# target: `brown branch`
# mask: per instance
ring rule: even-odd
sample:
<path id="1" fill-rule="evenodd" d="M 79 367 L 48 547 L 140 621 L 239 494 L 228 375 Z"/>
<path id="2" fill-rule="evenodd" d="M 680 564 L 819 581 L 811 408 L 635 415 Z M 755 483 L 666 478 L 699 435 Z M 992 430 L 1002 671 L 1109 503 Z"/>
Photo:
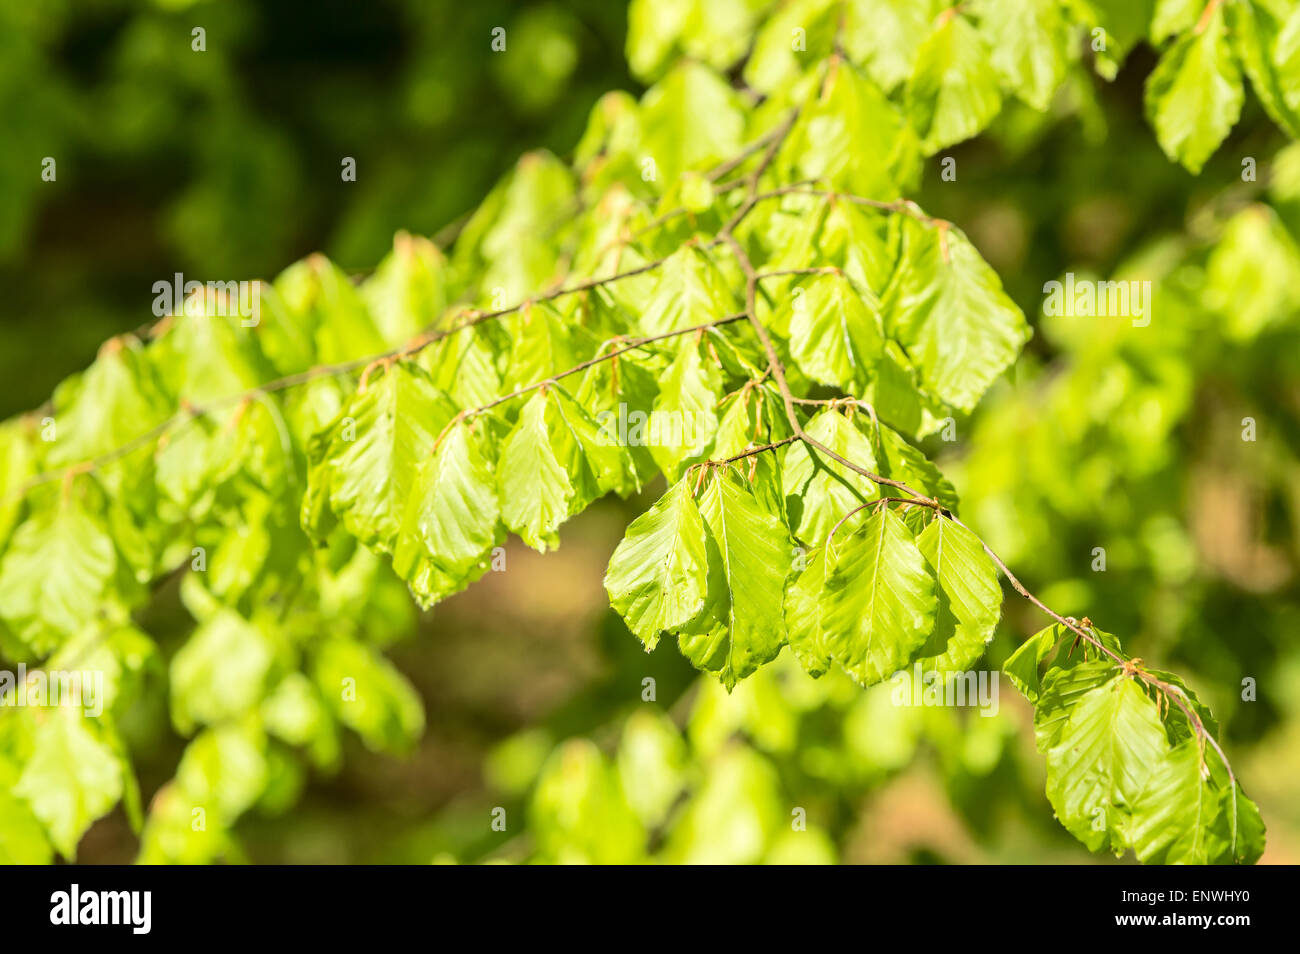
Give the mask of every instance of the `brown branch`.
<path id="1" fill-rule="evenodd" d="M 475 417 L 523 395 L 547 386 L 561 379 L 583 371 L 591 367 L 652 343 L 696 332 L 701 332 L 746 319 L 744 314 L 738 313 L 717 320 L 654 335 L 630 340 L 623 346 L 605 354 L 601 354 L 548 377 L 517 389 L 480 406 L 462 411 L 446 426 L 435 442 L 435 447 L 457 422 Z"/>

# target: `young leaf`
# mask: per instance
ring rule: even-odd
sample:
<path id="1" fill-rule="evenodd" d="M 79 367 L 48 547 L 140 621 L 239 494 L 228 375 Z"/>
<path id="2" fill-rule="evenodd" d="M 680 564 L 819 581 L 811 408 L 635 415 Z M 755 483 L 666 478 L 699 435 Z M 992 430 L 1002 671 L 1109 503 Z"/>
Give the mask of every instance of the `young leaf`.
<path id="1" fill-rule="evenodd" d="M 827 567 L 827 548 L 821 547 L 805 556 L 806 566 L 788 586 L 784 605 L 789 644 L 799 662 L 810 675 L 819 677 L 829 670 L 832 658 L 822 626 L 823 591 Z"/>
<path id="2" fill-rule="evenodd" d="M 457 411 L 448 398 L 435 388 L 427 372 L 411 362 L 400 361 L 370 379 L 364 389 L 358 391 L 334 426 L 329 453 L 330 504 L 346 530 L 367 545 L 389 553 L 394 545 L 418 471 L 431 452 L 437 434 Z"/>
<path id="3" fill-rule="evenodd" d="M 1167 741 L 1155 705 L 1134 679 L 1120 674 L 1116 668 L 1112 677 L 1075 700 L 1058 742 L 1047 753 L 1047 795 L 1061 824 L 1094 852 L 1108 847 L 1118 855 L 1127 845 L 1128 824 L 1151 773 L 1166 753 Z"/>
<path id="4" fill-rule="evenodd" d="M 782 156 L 792 178 L 826 180 L 840 189 L 861 195 L 889 199 L 914 182 L 920 169 L 916 135 L 882 91 L 851 64 L 833 57 L 820 89 L 814 87 L 783 149 Z"/>
<path id="5" fill-rule="evenodd" d="M 782 476 L 787 510 L 795 536 L 810 544 L 824 543 L 832 527 L 855 506 L 879 496 L 878 485 L 803 442 L 797 442 L 786 452 Z M 819 412 L 805 428 L 808 434 L 844 458 L 874 472 L 877 463 L 870 442 L 840 410 L 829 408 Z"/>
<path id="6" fill-rule="evenodd" d="M 467 423 L 454 425 L 430 458 L 421 466 L 404 514 L 393 557 L 394 571 L 407 582 L 424 608 L 464 586 L 484 562 L 492 547 L 500 541 L 498 500 L 494 475 L 480 448 L 480 441 Z"/>
<path id="7" fill-rule="evenodd" d="M 1255 863 L 1263 851 L 1264 826 L 1258 809 L 1238 787 L 1231 784 L 1216 755 L 1206 750 L 1197 739 L 1189 737 L 1164 755 L 1135 799 L 1127 837 L 1139 860 L 1145 864 L 1194 864 Z"/>
<path id="8" fill-rule="evenodd" d="M 1037 110 L 1047 110 L 1064 77 L 1073 32 L 1057 0 L 983 0 L 975 5 L 975 11 L 989 50 L 991 62 L 1007 89 Z"/>
<path id="9" fill-rule="evenodd" d="M 540 389 L 525 403 L 517 422 L 502 446 L 497 474 L 502 518 L 507 528 L 521 537 L 526 544 L 542 553 L 559 545 L 557 528 L 570 514 L 570 501 L 574 496 L 575 488 L 551 443 L 551 436 L 546 420 L 548 398 Z"/>
<path id="10" fill-rule="evenodd" d="M 961 411 L 970 411 L 992 382 L 1012 363 L 1031 334 L 1022 313 L 1003 290 L 999 278 L 961 231 L 944 223 L 930 225 L 909 220 L 905 223 L 903 256 L 884 300 L 888 331 L 897 335 L 917 365 L 926 389 Z"/>
<path id="11" fill-rule="evenodd" d="M 917 545 L 938 581 L 938 611 L 935 628 L 921 651 L 919 658 L 926 669 L 938 671 L 964 671 L 978 659 L 993 636 L 1000 614 L 1002 595 L 995 566 L 984 551 L 980 541 L 970 530 L 936 514 L 917 538 Z"/>
<path id="12" fill-rule="evenodd" d="M 712 473 L 698 505 L 709 531 L 711 573 L 709 602 L 702 616 L 684 627 L 678 642 L 683 652 L 697 668 L 715 672 L 728 689 L 777 656 L 786 636 L 783 608 L 786 581 L 792 570 L 793 543 L 779 515 L 768 509 L 772 494 L 757 494 L 747 480 L 729 470 Z"/>
<path id="13" fill-rule="evenodd" d="M 962 15 L 953 8 L 941 15 L 942 22 L 921 45 L 906 91 L 905 100 L 908 117 L 920 135 L 924 154 L 931 155 L 977 134 L 997 115 L 1002 105 L 997 75 L 990 65 L 989 53 L 978 33 Z"/>
<path id="14" fill-rule="evenodd" d="M 736 297 L 716 264 L 707 252 L 691 243 L 674 253 L 660 266 L 659 276 L 652 295 L 641 313 L 640 328 L 646 335 L 655 335 L 691 327 L 720 319 L 739 310 Z"/>
<path id="15" fill-rule="evenodd" d="M 879 683 L 906 666 L 925 642 L 933 627 L 937 610 L 935 583 L 909 529 L 888 506 L 867 518 L 858 531 L 835 540 L 834 566 L 826 574 L 822 623 L 824 638 L 832 657 L 863 687 Z"/>
<path id="16" fill-rule="evenodd" d="M 51 711 L 35 731 L 33 753 L 15 787 L 14 793 L 25 800 L 45 827 L 51 842 L 61 855 L 70 860 L 75 857 L 77 844 L 91 823 L 109 811 L 121 797 L 124 789 L 121 763 L 111 746 L 100 738 L 95 726 L 77 708 L 61 706 Z"/>
<path id="17" fill-rule="evenodd" d="M 646 512 L 631 523 L 611 559 L 604 583 L 613 607 L 649 651 L 655 648 L 661 633 L 674 631 L 699 614 L 704 607 L 708 581 L 705 525 L 692 494 L 689 476 L 680 480 Z"/>
<path id="18" fill-rule="evenodd" d="M 18 527 L 0 563 L 0 592 L 5 595 L 0 607 L 0 617 L 33 654 L 45 655 L 92 621 L 111 594 L 120 558 L 107 524 L 74 489 L 68 497 L 34 514 Z"/>
<path id="19" fill-rule="evenodd" d="M 878 302 L 869 290 L 858 290 L 844 275 L 818 275 L 804 288 L 795 288 L 790 296 L 788 324 L 792 356 L 804 372 L 820 383 L 838 387 L 850 393 L 861 395 L 870 381 L 884 345 Z"/>
<path id="20" fill-rule="evenodd" d="M 1163 151 L 1194 174 L 1198 173 L 1238 120 L 1244 98 L 1241 73 L 1229 45 L 1224 14 L 1221 8 L 1211 14 L 1209 21 L 1178 40 L 1162 57 L 1148 79 L 1146 89 L 1146 111 Z"/>

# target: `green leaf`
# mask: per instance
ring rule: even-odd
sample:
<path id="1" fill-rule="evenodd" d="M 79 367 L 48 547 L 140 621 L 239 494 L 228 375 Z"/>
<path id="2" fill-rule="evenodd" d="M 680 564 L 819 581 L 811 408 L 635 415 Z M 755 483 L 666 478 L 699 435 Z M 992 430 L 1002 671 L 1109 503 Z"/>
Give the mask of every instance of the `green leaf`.
<path id="1" fill-rule="evenodd" d="M 1037 705 L 1041 688 L 1040 671 L 1041 665 L 1063 637 L 1064 627 L 1054 623 L 1023 642 L 1004 662 L 1002 670 L 1017 689 L 1033 704 Z"/>
<path id="2" fill-rule="evenodd" d="M 1047 110 L 1065 75 L 1073 33 L 1058 0 L 983 0 L 973 7 L 990 53 L 990 59 L 1005 88 L 1036 109 Z"/>
<path id="3" fill-rule="evenodd" d="M 1266 7 L 1253 3 L 1242 2 L 1227 5 L 1229 37 L 1233 50 L 1266 112 L 1292 139 L 1300 138 L 1300 65 L 1300 16 L 1293 14 L 1286 25 L 1286 40 L 1278 36 L 1283 27 Z"/>
<path id="4" fill-rule="evenodd" d="M 1205 5 L 1203 0 L 1155 0 L 1155 7 L 1151 20 L 1149 37 L 1153 44 L 1160 44 L 1170 36 L 1182 33 L 1192 28 L 1196 23 Z"/>
<path id="5" fill-rule="evenodd" d="M 558 527 L 570 514 L 570 502 L 575 492 L 575 487 L 551 443 L 551 435 L 546 419 L 548 398 L 540 389 L 525 404 L 515 426 L 502 445 L 497 475 L 502 520 L 510 531 L 517 533 L 527 545 L 542 552 L 559 546 Z"/>
<path id="6" fill-rule="evenodd" d="M 457 411 L 448 399 L 435 388 L 427 372 L 410 362 L 400 361 L 370 379 L 363 390 L 357 392 L 333 426 L 328 460 L 330 504 L 345 528 L 365 544 L 387 552 L 392 550 L 421 465 L 432 452 L 436 436 Z"/>
<path id="7" fill-rule="evenodd" d="M 548 302 L 534 304 L 526 304 L 512 319 L 511 350 L 506 372 L 502 384 L 503 390 L 510 391 L 540 382 L 568 369 L 590 356 L 596 343 L 582 341 L 584 330 L 571 324 Z"/>
<path id="8" fill-rule="evenodd" d="M 1153 771 L 1165 754 L 1168 745 L 1155 705 L 1134 679 L 1117 674 L 1075 700 L 1058 742 L 1047 753 L 1047 795 L 1061 824 L 1094 852 L 1108 847 L 1118 855 L 1126 848 L 1129 821 Z"/>
<path id="9" fill-rule="evenodd" d="M 827 566 L 827 548 L 821 547 L 804 557 L 806 565 L 788 587 L 784 605 L 784 616 L 787 627 L 789 644 L 800 664 L 811 676 L 819 677 L 828 671 L 833 660 L 822 625 L 822 599 Z"/>
<path id="10" fill-rule="evenodd" d="M 70 860 L 75 857 L 77 844 L 91 823 L 109 811 L 122 796 L 124 788 L 121 763 L 112 747 L 101 739 L 94 726 L 75 708 L 61 706 L 47 713 L 35 731 L 32 756 L 24 768 L 13 792 L 26 801 L 45 827 L 51 842 L 62 856 Z"/>
<path id="11" fill-rule="evenodd" d="M 57 426 L 57 438 L 50 450 L 48 461 L 50 466 L 62 466 L 83 461 L 126 445 L 169 417 L 169 404 L 145 351 L 134 338 L 114 338 L 105 343 L 96 360 L 83 374 L 60 387 L 56 393 L 54 415 Z"/>
<path id="12" fill-rule="evenodd" d="M 424 608 L 451 593 L 457 591 L 485 569 L 490 550 L 504 538 L 499 528 L 500 509 L 493 470 L 480 448 L 481 440 L 466 423 L 454 424 L 432 456 L 422 464 L 409 497 L 394 551 L 393 566 L 398 575 L 409 583 L 413 594 Z"/>
<path id="13" fill-rule="evenodd" d="M 260 702 L 267 688 L 267 679 L 276 656 L 275 646 L 259 628 L 233 612 L 223 609 L 200 625 L 172 659 L 170 669 L 170 697 L 173 722 L 182 734 L 189 734 L 197 723 L 212 724 L 232 719 L 250 710 Z"/>
<path id="14" fill-rule="evenodd" d="M 1146 111 L 1163 151 L 1194 174 L 1198 173 L 1238 120 L 1244 97 L 1240 70 L 1230 48 L 1223 11 L 1219 9 L 1214 12 L 1207 23 L 1176 41 L 1163 55 L 1148 79 L 1146 89 Z"/>
<path id="15" fill-rule="evenodd" d="M 924 155 L 929 155 L 976 135 L 996 116 L 1002 106 L 998 78 L 991 65 L 989 52 L 973 26 L 954 9 L 941 16 L 942 22 L 921 45 L 905 94 L 906 113 L 921 138 Z"/>
<path id="16" fill-rule="evenodd" d="M 910 220 L 905 225 L 903 257 L 884 300 L 888 333 L 896 334 L 918 367 L 925 388 L 962 412 L 971 410 L 993 381 L 1013 362 L 1031 333 L 1019 308 L 1003 290 L 999 278 L 961 231 L 944 223 L 931 225 Z"/>
<path id="17" fill-rule="evenodd" d="M 267 783 L 267 741 L 261 729 L 253 721 L 225 724 L 204 730 L 187 746 L 176 773 L 176 782 L 192 820 L 194 809 L 203 808 L 206 823 L 217 829 L 227 828 L 262 795 Z"/>
<path id="18" fill-rule="evenodd" d="M 1238 787 L 1231 784 L 1216 756 L 1204 750 L 1197 739 L 1188 738 L 1169 751 L 1152 771 L 1135 801 L 1128 837 L 1139 860 L 1145 864 L 1194 864 L 1255 863 L 1264 848 L 1264 826 L 1258 809 Z"/>
<path id="19" fill-rule="evenodd" d="M 893 198 L 916 182 L 920 166 L 916 136 L 894 105 L 870 79 L 858 72 L 854 65 L 833 57 L 820 88 L 814 87 L 782 150 L 782 161 L 793 179 L 822 179 L 845 191 L 882 200 Z"/>
<path id="20" fill-rule="evenodd" d="M 689 244 L 671 255 L 658 269 L 658 281 L 640 316 L 640 328 L 647 335 L 657 335 L 705 324 L 736 313 L 739 309 L 735 296 L 717 265 L 706 251 L 693 244 Z"/>
<path id="21" fill-rule="evenodd" d="M 911 75 L 920 47 L 930 33 L 933 19 L 940 5 L 930 0 L 849 0 L 845 10 L 843 42 L 853 60 L 861 64 L 881 88 L 891 93 Z"/>
<path id="22" fill-rule="evenodd" d="M 795 0 L 776 9 L 757 34 L 752 51 L 745 64 L 744 76 L 748 86 L 765 93 L 773 93 L 797 81 L 806 69 L 820 62 L 832 50 L 842 7 L 834 0 Z"/>
<path id="23" fill-rule="evenodd" d="M 1147 34 L 1156 0 L 1067 0 L 1073 10 L 1074 16 L 1090 28 L 1088 39 L 1097 72 L 1107 80 L 1113 80 L 1131 49 Z"/>
<path id="24" fill-rule="evenodd" d="M 0 617 L 33 654 L 45 655 L 90 623 L 111 596 L 120 558 L 108 528 L 101 516 L 91 510 L 75 487 L 66 498 L 36 513 L 18 527 L 0 563 L 0 591 L 5 595 L 0 607 Z"/>
<path id="25" fill-rule="evenodd" d="M 360 288 L 360 295 L 385 342 L 393 347 L 406 343 L 437 320 L 447 305 L 448 266 L 444 255 L 431 240 L 399 231 L 394 238 L 392 250 Z"/>
<path id="26" fill-rule="evenodd" d="M 858 531 L 835 539 L 834 564 L 825 577 L 822 626 L 831 655 L 863 687 L 877 684 L 907 666 L 933 630 L 937 608 L 935 582 L 910 530 L 898 515 L 887 507 L 869 516 Z"/>
<path id="27" fill-rule="evenodd" d="M 632 522 L 611 558 L 604 582 L 611 604 L 649 651 L 655 648 L 661 633 L 676 631 L 704 609 L 708 583 L 705 524 L 692 495 L 690 476 L 680 480 L 646 512 Z"/>
<path id="28" fill-rule="evenodd" d="M 14 795 L 7 784 L 0 786 L 0 865 L 48 865 L 52 859 L 52 850 L 42 825 L 27 803 Z"/>
<path id="29" fill-rule="evenodd" d="M 702 460 L 708 452 L 718 426 L 717 406 L 721 397 L 722 374 L 715 364 L 692 339 L 681 344 L 674 360 L 660 380 L 660 391 L 654 402 L 652 415 L 647 424 L 649 432 L 646 436 L 652 458 L 669 479 L 676 479 L 688 464 Z"/>
<path id="30" fill-rule="evenodd" d="M 645 95 L 641 107 L 642 148 L 655 163 L 653 182 L 658 183 L 660 190 L 673 183 L 687 170 L 701 169 L 730 157 L 741 150 L 746 120 L 735 92 L 716 72 L 697 62 L 683 61 Z"/>
<path id="31" fill-rule="evenodd" d="M 640 860 L 644 852 L 645 832 L 623 793 L 618 777 L 595 744 L 583 739 L 572 739 L 556 749 L 542 769 L 529 806 L 529 828 L 537 834 L 542 857 L 557 863 L 629 864 Z"/>
<path id="32" fill-rule="evenodd" d="M 708 528 L 709 602 L 702 615 L 684 627 L 679 639 L 680 649 L 697 668 L 716 673 L 728 689 L 778 655 L 786 634 L 783 609 L 786 581 L 792 570 L 794 545 L 779 515 L 770 509 L 770 494 L 757 494 L 748 481 L 729 469 L 711 474 L 698 506 Z"/>
<path id="33" fill-rule="evenodd" d="M 792 445 L 785 455 L 782 478 L 787 510 L 795 536 L 810 544 L 824 543 L 831 529 L 855 506 L 879 496 L 878 485 L 816 449 L 800 441 Z M 840 410 L 828 408 L 814 416 L 805 429 L 809 436 L 823 444 L 842 457 L 874 472 L 876 461 L 870 442 Z"/>
<path id="34" fill-rule="evenodd" d="M 884 346 L 878 302 L 869 290 L 860 290 L 843 274 L 818 275 L 804 288 L 794 288 L 787 306 L 791 353 L 800 368 L 814 380 L 859 395 L 865 391 Z"/>
<path id="35" fill-rule="evenodd" d="M 1269 326 L 1286 320 L 1300 303 L 1295 281 L 1300 278 L 1300 249 L 1276 213 L 1268 205 L 1256 204 L 1243 209 L 1228 221 L 1206 264 L 1203 296 L 1205 304 L 1219 313 L 1224 334 L 1231 340 L 1246 341 L 1254 339 Z"/>
<path id="36" fill-rule="evenodd" d="M 996 568 L 984 550 L 980 540 L 970 530 L 946 518 L 935 516 L 917 538 L 917 545 L 938 581 L 938 610 L 935 627 L 918 657 L 928 671 L 964 671 L 983 655 L 986 646 L 993 636 L 1000 614 L 1002 595 Z"/>

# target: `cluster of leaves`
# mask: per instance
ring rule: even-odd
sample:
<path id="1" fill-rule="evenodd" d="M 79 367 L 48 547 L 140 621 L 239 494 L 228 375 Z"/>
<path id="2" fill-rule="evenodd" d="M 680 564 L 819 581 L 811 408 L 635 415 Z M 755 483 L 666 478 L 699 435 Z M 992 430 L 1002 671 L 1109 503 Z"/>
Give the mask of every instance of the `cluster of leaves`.
<path id="1" fill-rule="evenodd" d="M 1243 72 L 1269 116 L 1292 138 L 1300 135 L 1300 12 L 1287 0 L 981 0 L 955 5 L 942 0 L 793 0 L 776 8 L 757 0 L 634 0 L 631 7 L 627 57 L 635 74 L 649 82 L 668 71 L 680 53 L 725 71 L 744 58 L 743 81 L 768 96 L 805 75 L 808 55 L 826 56 L 837 49 L 861 67 L 880 90 L 900 103 L 925 156 L 972 137 L 990 124 L 1013 97 L 1040 112 L 1085 96 L 1087 65 L 1107 80 L 1114 79 L 1130 52 L 1144 39 L 1161 49 L 1160 62 L 1147 80 L 1147 111 L 1160 145 L 1169 156 L 1196 174 L 1238 121 L 1244 97 Z"/>
<path id="2" fill-rule="evenodd" d="M 632 65 L 644 74 L 684 52 L 640 101 L 615 93 L 597 105 L 571 168 L 546 154 L 527 155 L 466 224 L 450 254 L 403 234 L 375 273 L 357 285 L 319 256 L 294 265 L 263 289 L 259 319 L 248 323 L 215 293 L 198 296 L 141 340 L 115 339 L 39 413 L 4 424 L 0 477 L 0 645 L 11 658 L 116 672 L 104 714 L 93 718 L 71 707 L 14 709 L 0 727 L 0 766 L 9 858 L 70 857 L 83 830 L 121 798 L 138 821 L 140 809 L 117 721 L 158 656 L 131 619 L 155 583 L 182 569 L 181 594 L 198 627 L 167 663 L 172 724 L 193 740 L 144 821 L 142 858 L 201 861 L 233 854 L 230 827 L 249 807 L 290 804 L 308 763 L 326 768 L 338 759 L 338 728 L 352 728 L 373 748 L 402 749 L 423 727 L 418 696 L 378 651 L 407 618 L 397 579 L 427 608 L 491 570 L 507 532 L 542 552 L 558 544 L 561 524 L 607 493 L 631 495 L 662 474 L 668 491 L 629 528 L 605 579 L 612 603 L 649 650 L 667 633 L 692 663 L 731 687 L 789 647 L 810 674 L 838 668 L 866 687 L 917 661 L 936 671 L 968 668 L 993 636 L 1002 603 L 995 560 L 955 513 L 956 493 L 913 441 L 974 406 L 1020 351 L 1029 329 L 993 271 L 959 229 L 900 199 L 920 175 L 921 157 L 978 132 L 996 111 L 1003 83 L 1036 97 L 1023 74 L 981 78 L 984 37 L 961 11 L 943 11 L 920 40 L 899 103 L 878 73 L 883 55 L 855 47 L 853 4 L 825 4 L 827 48 L 810 45 L 781 67 L 764 30 L 789 35 L 778 15 L 762 27 L 741 72 L 753 88 L 736 88 L 694 48 L 719 27 L 710 14 L 730 5 L 688 3 L 633 9 Z M 1146 669 L 1088 623 L 1063 620 L 1017 653 L 1009 672 L 1037 707 L 1051 799 L 1064 826 L 1093 849 L 1134 850 L 1145 859 L 1251 861 L 1262 848 L 1262 826 L 1223 758 L 1209 713 L 1176 677 Z M 632 415 L 655 424 L 645 442 L 621 432 Z M 1059 652 L 1061 638 L 1084 641 L 1089 653 Z"/>

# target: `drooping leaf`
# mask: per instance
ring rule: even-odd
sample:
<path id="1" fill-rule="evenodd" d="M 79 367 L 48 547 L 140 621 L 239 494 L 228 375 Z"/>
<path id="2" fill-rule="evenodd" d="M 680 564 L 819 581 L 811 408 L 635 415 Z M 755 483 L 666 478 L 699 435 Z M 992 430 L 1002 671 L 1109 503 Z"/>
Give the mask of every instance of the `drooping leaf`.
<path id="1" fill-rule="evenodd" d="M 969 411 L 998 376 L 1012 363 L 1031 334 L 1020 310 L 1004 291 L 997 275 L 960 231 L 945 224 L 929 225 L 909 220 L 906 224 L 903 257 L 884 300 L 887 331 L 896 334 L 918 366 L 923 384 L 935 395 L 959 410 Z"/>
<path id="2" fill-rule="evenodd" d="M 978 659 L 993 636 L 1000 614 L 1002 595 L 995 566 L 984 551 L 981 542 L 969 529 L 936 515 L 917 538 L 917 545 L 934 574 L 938 584 L 938 610 L 934 629 L 918 657 L 928 671 L 965 671 Z"/>
<path id="3" fill-rule="evenodd" d="M 907 115 L 920 136 L 924 153 L 929 155 L 976 135 L 996 116 L 1002 105 L 998 79 L 985 44 L 973 26 L 953 7 L 941 17 L 943 21 L 925 40 L 918 51 L 912 74 L 908 81 L 905 98 Z"/>
<path id="4" fill-rule="evenodd" d="M 433 449 L 436 436 L 457 411 L 448 398 L 436 389 L 425 370 L 404 360 L 371 377 L 364 389 L 358 391 L 333 427 L 329 453 L 329 499 L 332 508 L 347 531 L 368 545 L 388 552 L 394 546 L 405 510 L 420 468 Z"/>
<path id="5" fill-rule="evenodd" d="M 499 530 L 500 509 L 492 470 L 468 424 L 453 425 L 435 451 L 421 466 L 405 509 L 393 556 L 394 571 L 408 582 L 418 601 L 425 607 L 462 587 L 482 570 L 493 546 L 503 538 Z"/>
<path id="6" fill-rule="evenodd" d="M 1194 174 L 1198 173 L 1237 122 L 1244 97 L 1240 70 L 1230 48 L 1224 12 L 1220 9 L 1213 12 L 1208 21 L 1178 40 L 1162 57 L 1148 79 L 1146 90 L 1146 111 L 1163 151 Z"/>
<path id="7" fill-rule="evenodd" d="M 710 475 L 698 505 L 708 529 L 709 590 L 702 614 L 683 627 L 678 645 L 696 667 L 716 673 L 728 689 L 777 655 L 786 638 L 783 608 L 786 581 L 792 572 L 794 545 L 779 515 L 770 510 L 772 495 L 758 494 L 745 478 L 727 470 Z"/>
<path id="8" fill-rule="evenodd" d="M 662 633 L 673 632 L 699 614 L 704 608 L 708 582 L 705 525 L 692 494 L 691 478 L 681 479 L 644 514 L 633 521 L 611 558 L 604 582 L 611 604 L 649 651 L 653 649 Z"/>
<path id="9" fill-rule="evenodd" d="M 887 507 L 867 517 L 856 532 L 834 539 L 834 566 L 827 571 L 823 592 L 825 601 L 822 619 L 825 642 L 833 658 L 863 687 L 882 682 L 907 665 L 931 633 L 938 607 L 933 578 L 911 532 L 899 516 Z"/>
<path id="10" fill-rule="evenodd" d="M 13 792 L 25 800 L 44 826 L 51 842 L 64 858 L 74 859 L 78 842 L 90 824 L 106 813 L 117 803 L 123 792 L 122 765 L 110 745 L 101 739 L 93 724 L 75 707 L 60 706 L 47 714 L 35 731 L 32 757 L 25 766 Z"/>
<path id="11" fill-rule="evenodd" d="M 514 428 L 502 445 L 497 473 L 501 517 L 507 528 L 521 537 L 526 544 L 541 552 L 559 546 L 558 527 L 570 514 L 570 502 L 576 490 L 551 442 L 551 435 L 546 423 L 547 397 L 540 389 L 525 404 Z"/>

